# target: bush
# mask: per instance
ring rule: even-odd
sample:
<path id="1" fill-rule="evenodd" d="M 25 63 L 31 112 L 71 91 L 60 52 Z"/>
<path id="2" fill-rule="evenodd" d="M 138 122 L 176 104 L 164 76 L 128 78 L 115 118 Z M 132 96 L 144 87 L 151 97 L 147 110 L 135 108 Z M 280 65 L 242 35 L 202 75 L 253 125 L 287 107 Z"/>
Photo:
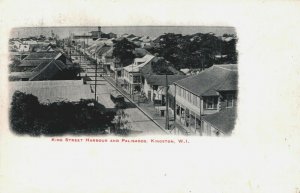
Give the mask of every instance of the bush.
<path id="1" fill-rule="evenodd" d="M 13 96 L 10 112 L 10 119 L 11 129 L 18 134 L 27 134 L 32 136 L 47 135 L 77 134 L 93 134 L 105 133 L 105 131 L 108 127 L 112 127 L 112 122 L 116 113 L 107 111 L 104 106 L 93 100 L 82 100 L 78 103 L 66 102 L 59 102 L 51 103 L 46 105 L 40 104 L 36 96 L 16 91 Z"/>

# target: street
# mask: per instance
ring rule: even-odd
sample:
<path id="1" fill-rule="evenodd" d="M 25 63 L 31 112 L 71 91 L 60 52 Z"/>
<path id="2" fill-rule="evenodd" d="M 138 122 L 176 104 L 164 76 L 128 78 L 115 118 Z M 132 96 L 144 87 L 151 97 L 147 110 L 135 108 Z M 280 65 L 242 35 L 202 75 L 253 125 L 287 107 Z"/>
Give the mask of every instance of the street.
<path id="1" fill-rule="evenodd" d="M 164 131 L 151 120 L 133 104 L 129 100 L 125 98 L 127 108 L 123 111 L 130 116 L 128 118 L 129 123 L 130 131 L 131 136 L 143 134 L 141 135 L 162 135 L 167 133 Z M 97 75 L 96 95 L 98 102 L 104 106 L 109 109 L 115 108 L 115 104 L 113 102 L 110 98 L 110 93 L 116 89 L 102 77 L 100 76 L 105 73 L 99 67 Z M 86 59 L 82 57 L 80 65 L 84 72 L 80 73 L 82 77 L 87 77 L 88 81 L 86 83 L 91 85 L 91 89 L 94 93 L 95 89 L 95 66 L 90 65 L 90 62 Z"/>

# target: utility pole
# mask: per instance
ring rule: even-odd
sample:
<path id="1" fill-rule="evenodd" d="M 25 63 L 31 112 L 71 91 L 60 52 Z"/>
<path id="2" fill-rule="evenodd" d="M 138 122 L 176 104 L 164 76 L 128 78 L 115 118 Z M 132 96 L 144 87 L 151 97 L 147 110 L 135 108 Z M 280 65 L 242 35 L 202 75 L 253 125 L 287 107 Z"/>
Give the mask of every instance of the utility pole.
<path id="1" fill-rule="evenodd" d="M 80 48 L 78 52 L 77 50 L 77 55 L 79 52 L 80 62 L 79 63 L 81 67 L 81 55 L 82 55 L 80 50 Z"/>
<path id="2" fill-rule="evenodd" d="M 174 125 L 176 121 L 177 108 L 176 103 L 176 98 L 177 88 L 176 90 L 177 85 L 175 84 L 174 84 L 175 88 L 174 91 L 175 89 L 174 102 L 174 112 L 173 116 L 174 120 Z"/>
<path id="3" fill-rule="evenodd" d="M 97 102 L 97 61 L 96 63 L 95 66 L 96 64 L 95 73 L 95 99 Z"/>
<path id="4" fill-rule="evenodd" d="M 134 78 L 133 67 L 133 63 L 132 66 L 132 73 L 131 71 L 132 75 L 132 85 L 131 83 L 132 87 L 131 85 L 131 91 L 130 91 L 132 94 L 133 100 L 134 102 L 134 86 L 133 88 L 134 82 Z"/>
<path id="5" fill-rule="evenodd" d="M 169 129 L 169 113 L 168 104 L 169 106 L 168 101 L 168 79 L 167 70 L 165 75 L 166 79 L 166 124 L 165 122 L 166 125 L 165 127 L 168 131 Z"/>

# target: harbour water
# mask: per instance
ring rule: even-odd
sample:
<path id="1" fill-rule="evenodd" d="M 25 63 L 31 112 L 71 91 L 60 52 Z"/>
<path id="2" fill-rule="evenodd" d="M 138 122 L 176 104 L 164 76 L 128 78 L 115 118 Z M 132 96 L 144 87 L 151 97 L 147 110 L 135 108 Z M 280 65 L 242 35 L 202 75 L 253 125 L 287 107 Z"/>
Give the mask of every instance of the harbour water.
<path id="1" fill-rule="evenodd" d="M 218 26 L 102 26 L 102 32 L 107 33 L 112 32 L 118 35 L 125 34 L 125 33 L 129 34 L 133 34 L 139 36 L 144 36 L 157 37 L 166 33 L 179 33 L 185 35 L 189 34 L 202 33 L 207 33 L 211 32 L 219 36 L 225 33 L 230 34 L 236 34 L 234 27 Z M 73 27 L 27 27 L 13 28 L 11 32 L 11 37 L 14 38 L 21 37 L 38 36 L 40 35 L 51 36 L 51 32 L 57 35 L 61 38 L 67 38 L 71 33 L 78 34 L 89 34 L 89 32 L 97 30 L 97 26 L 77 26 Z"/>

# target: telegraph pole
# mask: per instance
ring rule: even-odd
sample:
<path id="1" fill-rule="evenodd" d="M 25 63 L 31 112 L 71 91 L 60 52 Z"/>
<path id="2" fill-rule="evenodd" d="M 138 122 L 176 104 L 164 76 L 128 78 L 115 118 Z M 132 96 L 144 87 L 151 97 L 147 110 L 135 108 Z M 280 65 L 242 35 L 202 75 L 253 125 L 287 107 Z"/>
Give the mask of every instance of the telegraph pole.
<path id="1" fill-rule="evenodd" d="M 166 120 L 165 127 L 168 131 L 169 129 L 169 113 L 168 104 L 169 106 L 168 101 L 168 79 L 167 70 L 165 75 L 166 77 Z"/>
<path id="2" fill-rule="evenodd" d="M 95 66 L 96 64 L 95 73 L 95 99 L 97 102 L 97 92 L 96 94 L 97 90 L 97 61 L 96 63 Z"/>

